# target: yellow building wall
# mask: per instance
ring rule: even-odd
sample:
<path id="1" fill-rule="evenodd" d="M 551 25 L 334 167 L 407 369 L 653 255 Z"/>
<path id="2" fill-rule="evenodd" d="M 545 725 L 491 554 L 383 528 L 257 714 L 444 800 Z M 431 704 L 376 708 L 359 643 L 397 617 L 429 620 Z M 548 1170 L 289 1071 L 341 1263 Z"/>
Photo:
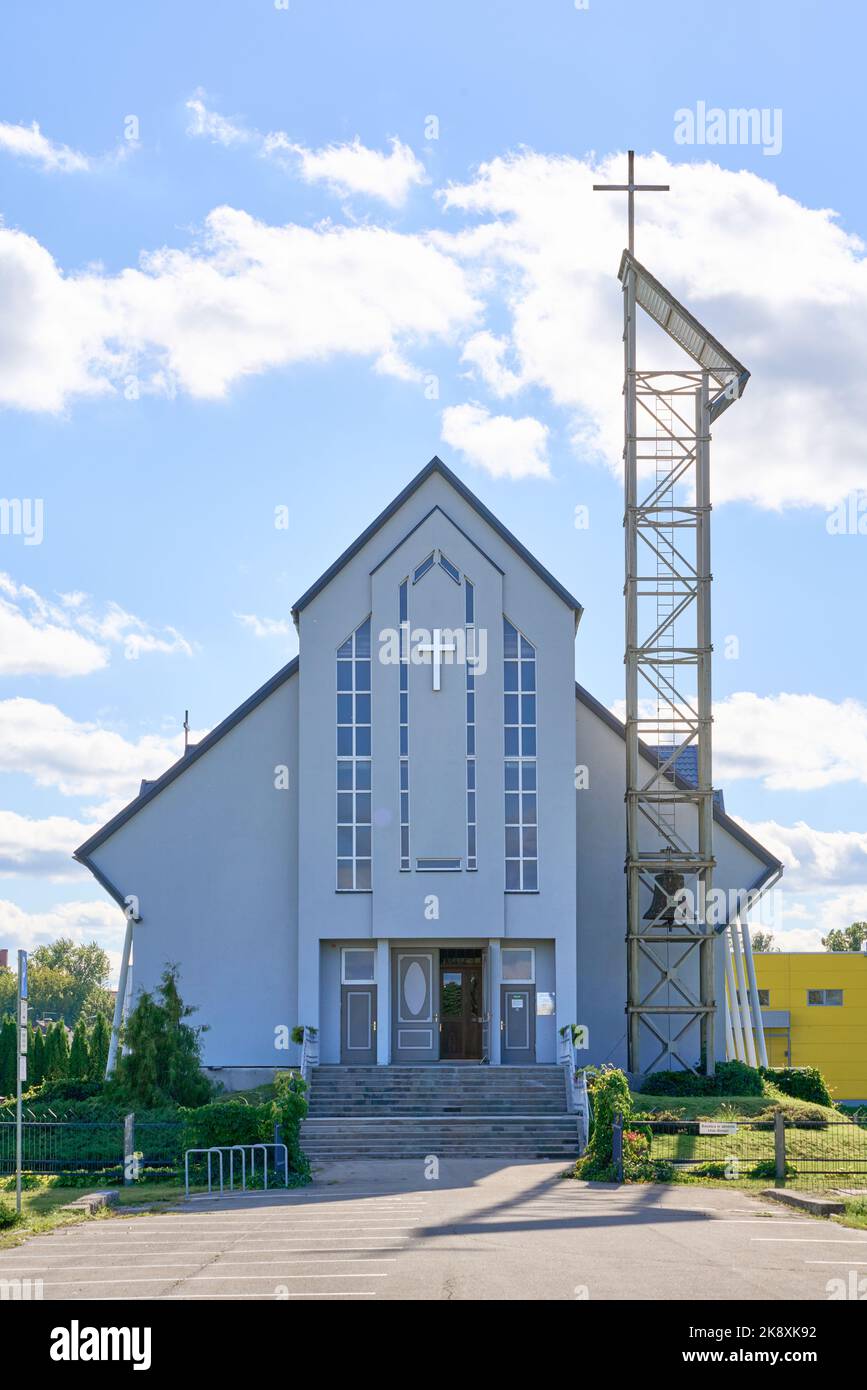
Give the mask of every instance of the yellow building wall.
<path id="1" fill-rule="evenodd" d="M 867 953 L 844 953 L 826 952 L 794 953 L 772 952 L 754 954 L 758 989 L 769 991 L 769 1001 L 762 1009 L 789 1010 L 791 1029 L 791 1060 L 786 1062 L 786 1036 L 772 1031 L 766 1034 L 770 1066 L 815 1066 L 822 1072 L 835 1099 L 867 1099 Z M 842 989 L 843 1006 L 807 1005 L 807 992 L 812 989 Z"/>

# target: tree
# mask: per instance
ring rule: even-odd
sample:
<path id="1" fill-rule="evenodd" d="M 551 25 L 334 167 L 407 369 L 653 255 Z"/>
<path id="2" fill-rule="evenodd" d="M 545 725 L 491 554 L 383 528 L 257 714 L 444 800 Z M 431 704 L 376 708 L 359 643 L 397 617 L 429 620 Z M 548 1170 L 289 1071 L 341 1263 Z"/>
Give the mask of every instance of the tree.
<path id="1" fill-rule="evenodd" d="M 16 1090 L 17 1025 L 13 1016 L 7 1013 L 0 1023 L 0 1096 L 8 1097 L 14 1095 Z"/>
<path id="2" fill-rule="evenodd" d="M 774 945 L 774 937 L 772 933 L 759 930 L 750 933 L 753 952 L 779 952 L 779 948 Z"/>
<path id="3" fill-rule="evenodd" d="M 0 967 L 0 1020 L 7 1013 L 14 1015 L 17 1008 L 17 978 L 15 973 L 8 967 Z"/>
<path id="4" fill-rule="evenodd" d="M 197 1010 L 183 1002 L 178 987 L 178 967 L 170 963 L 164 971 L 155 995 L 143 990 L 122 1031 L 122 1044 L 126 1050 L 118 1058 L 115 1085 L 128 1102 L 144 1107 L 170 1103 L 193 1106 L 203 1104 L 212 1093 L 211 1083 L 201 1073 L 200 1038 L 205 1026 L 193 1027 L 184 1021 Z"/>
<path id="5" fill-rule="evenodd" d="M 87 1079 L 90 1073 L 90 1059 L 86 1026 L 80 1019 L 75 1028 L 69 1056 L 68 1073 L 69 1077 Z"/>
<path id="6" fill-rule="evenodd" d="M 846 928 L 840 929 L 832 929 L 826 937 L 822 938 L 822 945 L 830 952 L 854 952 L 861 951 L 867 938 L 867 921 L 856 921 Z"/>
<path id="7" fill-rule="evenodd" d="M 34 1028 L 32 1044 L 28 1043 L 28 1081 L 31 1086 L 39 1085 L 45 1078 L 45 1038 L 41 1029 Z"/>
<path id="8" fill-rule="evenodd" d="M 66 1079 L 69 1074 L 69 1048 L 66 1029 L 62 1021 L 58 1020 L 48 1030 L 45 1047 L 45 1074 L 44 1079 L 49 1081 Z"/>
<path id="9" fill-rule="evenodd" d="M 111 965 L 106 952 L 95 942 L 80 946 L 69 938 L 63 937 L 38 947 L 30 954 L 30 992 L 32 1005 L 37 1013 L 49 1013 L 61 1016 L 69 1026 L 74 1026 L 83 1011 L 110 1010 L 110 996 L 106 990 Z"/>
<path id="10" fill-rule="evenodd" d="M 89 1041 L 90 1061 L 89 1079 L 101 1081 L 104 1079 L 109 1050 L 110 1036 L 109 1024 L 104 1014 L 100 1012 L 96 1017 L 91 1032 Z"/>

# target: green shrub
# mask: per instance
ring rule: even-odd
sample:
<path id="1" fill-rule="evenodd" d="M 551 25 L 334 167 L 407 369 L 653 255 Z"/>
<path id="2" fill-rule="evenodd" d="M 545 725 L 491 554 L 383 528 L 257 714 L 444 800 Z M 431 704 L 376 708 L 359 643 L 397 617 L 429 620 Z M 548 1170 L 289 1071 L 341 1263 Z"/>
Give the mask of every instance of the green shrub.
<path id="1" fill-rule="evenodd" d="M 300 1145 L 300 1127 L 308 1109 L 306 1097 L 307 1086 L 300 1074 L 293 1072 L 280 1072 L 275 1077 L 275 1108 L 280 1126 L 281 1140 L 287 1147 L 289 1171 L 305 1182 L 310 1176 L 310 1164 Z"/>
<path id="2" fill-rule="evenodd" d="M 774 1085 L 785 1094 L 795 1098 L 830 1107 L 834 1104 L 822 1073 L 816 1067 L 788 1068 L 761 1068 L 761 1076 Z"/>
<path id="3" fill-rule="evenodd" d="M 104 1089 L 103 1083 L 77 1078 L 71 1078 L 44 1082 L 40 1085 L 32 1087 L 26 1096 L 26 1102 L 29 1106 L 34 1102 L 79 1101 L 92 1099 L 100 1096 Z"/>
<path id="4" fill-rule="evenodd" d="M 229 1100 L 183 1110 L 184 1125 L 181 1148 L 185 1149 L 268 1142 L 273 1142 L 273 1130 L 275 1119 L 273 1104 L 250 1105 L 240 1100 Z"/>
<path id="5" fill-rule="evenodd" d="M 639 1090 L 648 1094 L 693 1097 L 717 1095 L 746 1096 L 763 1094 L 762 1076 L 759 1070 L 737 1060 L 718 1063 L 713 1077 L 684 1070 L 661 1071 L 650 1073 L 642 1078 Z"/>
<path id="6" fill-rule="evenodd" d="M 24 1218 L 22 1213 L 17 1212 L 13 1205 L 4 1201 L 0 1201 L 0 1230 L 10 1229 L 20 1224 Z"/>
<path id="7" fill-rule="evenodd" d="M 626 1077 L 620 1069 L 606 1065 L 598 1071 L 587 1068 L 588 1081 L 593 1118 L 590 1138 L 584 1154 L 575 1164 L 575 1175 L 587 1180 L 602 1181 L 613 1181 L 616 1177 L 613 1161 L 613 1124 L 615 1115 L 620 1112 L 625 1122 L 631 1118 L 633 1109 L 632 1097 Z"/>
<path id="8" fill-rule="evenodd" d="M 746 1177 L 756 1179 L 774 1179 L 776 1175 L 776 1167 L 774 1159 L 767 1159 L 760 1162 L 747 1172 Z M 796 1176 L 797 1172 L 796 1168 L 787 1162 L 785 1168 L 785 1173 L 787 1177 Z"/>

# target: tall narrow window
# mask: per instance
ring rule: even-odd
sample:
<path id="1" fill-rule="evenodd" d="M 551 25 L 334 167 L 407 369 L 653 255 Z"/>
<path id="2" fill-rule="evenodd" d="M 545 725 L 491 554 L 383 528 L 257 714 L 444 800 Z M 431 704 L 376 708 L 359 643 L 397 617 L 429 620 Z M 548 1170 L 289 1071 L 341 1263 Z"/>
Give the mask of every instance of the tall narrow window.
<path id="1" fill-rule="evenodd" d="M 536 648 L 504 617 L 504 729 L 505 751 L 505 889 L 512 892 L 535 891 L 538 887 L 537 791 L 536 733 Z"/>
<path id="2" fill-rule="evenodd" d="M 465 577 L 466 663 L 466 764 L 467 871 L 475 871 L 477 867 L 476 713 L 475 667 L 471 659 L 476 657 L 475 643 L 476 639 L 474 598 L 474 585 Z"/>
<path id="3" fill-rule="evenodd" d="M 371 625 L 369 617 L 337 650 L 337 886 L 339 891 L 371 891 Z"/>
<path id="4" fill-rule="evenodd" d="M 404 579 L 399 588 L 399 621 L 400 643 L 399 686 L 399 787 L 400 809 L 400 871 L 410 871 L 409 773 L 408 740 L 408 688 L 409 654 L 408 593 L 408 581 Z"/>

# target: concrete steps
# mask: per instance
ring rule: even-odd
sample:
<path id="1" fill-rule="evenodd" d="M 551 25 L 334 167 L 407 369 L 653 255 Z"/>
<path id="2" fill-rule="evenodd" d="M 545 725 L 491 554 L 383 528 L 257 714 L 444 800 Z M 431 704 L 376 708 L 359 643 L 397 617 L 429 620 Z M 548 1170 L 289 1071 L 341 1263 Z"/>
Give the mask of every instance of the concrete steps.
<path id="1" fill-rule="evenodd" d="M 565 1077 L 561 1067 L 400 1067 L 318 1067 L 311 1077 L 310 1112 L 302 1127 L 301 1144 L 311 1161 L 327 1162 L 356 1158 L 423 1159 L 429 1156 L 526 1160 L 552 1158 L 570 1160 L 577 1155 L 577 1118 L 567 1113 Z"/>

